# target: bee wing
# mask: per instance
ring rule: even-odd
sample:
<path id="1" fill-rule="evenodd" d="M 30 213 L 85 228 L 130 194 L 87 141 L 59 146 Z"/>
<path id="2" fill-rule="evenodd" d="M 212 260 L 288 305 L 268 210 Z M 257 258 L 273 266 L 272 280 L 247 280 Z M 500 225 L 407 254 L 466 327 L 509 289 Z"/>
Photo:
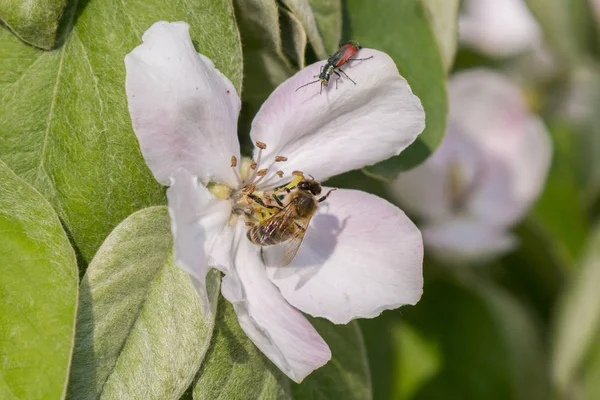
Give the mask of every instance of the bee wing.
<path id="1" fill-rule="evenodd" d="M 297 234 L 288 240 L 280 244 L 279 255 L 280 253 L 279 266 L 285 266 L 289 265 L 294 258 L 298 251 L 306 233 L 311 218 L 307 218 L 303 220 L 298 220 L 294 221 L 299 231 Z"/>
<path id="2" fill-rule="evenodd" d="M 271 217 L 261 222 L 260 226 L 264 228 L 261 231 L 259 242 L 267 242 L 270 237 L 275 233 L 273 232 L 279 232 L 284 229 L 289 223 L 290 218 L 293 218 L 295 207 L 291 202 Z"/>

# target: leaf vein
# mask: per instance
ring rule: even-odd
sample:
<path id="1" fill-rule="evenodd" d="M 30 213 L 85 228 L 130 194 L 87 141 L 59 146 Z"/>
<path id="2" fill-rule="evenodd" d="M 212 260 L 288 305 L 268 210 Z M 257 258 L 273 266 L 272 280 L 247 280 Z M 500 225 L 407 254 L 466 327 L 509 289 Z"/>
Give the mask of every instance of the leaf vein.
<path id="1" fill-rule="evenodd" d="M 50 128 L 53 116 L 54 108 L 56 102 L 59 84 L 60 84 L 60 81 L 66 46 L 63 46 L 60 58 L 57 72 L 57 76 L 53 90 L 52 96 L 50 104 L 50 108 L 46 124 L 46 128 L 40 158 L 40 163 L 38 169 L 39 172 L 43 167 L 44 165 L 44 160 L 49 136 Z"/>

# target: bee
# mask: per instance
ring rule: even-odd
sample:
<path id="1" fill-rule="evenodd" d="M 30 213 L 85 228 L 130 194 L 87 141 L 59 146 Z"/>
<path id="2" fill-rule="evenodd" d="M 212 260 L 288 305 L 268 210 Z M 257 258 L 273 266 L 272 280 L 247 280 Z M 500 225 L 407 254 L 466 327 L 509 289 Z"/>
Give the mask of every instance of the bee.
<path id="1" fill-rule="evenodd" d="M 309 224 L 318 209 L 318 204 L 326 199 L 335 188 L 331 189 L 325 195 L 318 198 L 322 191 L 320 183 L 313 179 L 307 179 L 302 176 L 294 190 L 285 189 L 289 192 L 285 206 L 274 194 L 273 198 L 280 204 L 276 206 L 265 205 L 260 198 L 252 198 L 263 207 L 273 208 L 274 214 L 256 225 L 252 226 L 247 233 L 248 239 L 255 244 L 262 246 L 282 245 L 280 265 L 287 266 L 294 258 L 301 244 Z"/>

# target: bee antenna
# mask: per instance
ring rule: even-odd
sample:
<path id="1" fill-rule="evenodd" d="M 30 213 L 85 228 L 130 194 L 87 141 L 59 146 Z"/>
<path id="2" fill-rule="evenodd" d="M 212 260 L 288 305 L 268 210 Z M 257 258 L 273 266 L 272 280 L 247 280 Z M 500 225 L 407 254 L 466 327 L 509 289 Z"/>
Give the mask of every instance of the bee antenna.
<path id="1" fill-rule="evenodd" d="M 318 78 L 317 80 L 310 82 L 299 87 L 294 91 L 297 91 L 302 88 L 309 85 L 316 83 L 320 81 Z"/>
<path id="2" fill-rule="evenodd" d="M 312 178 L 310 179 L 314 181 L 316 179 L 311 175 L 309 173 L 309 177 Z"/>

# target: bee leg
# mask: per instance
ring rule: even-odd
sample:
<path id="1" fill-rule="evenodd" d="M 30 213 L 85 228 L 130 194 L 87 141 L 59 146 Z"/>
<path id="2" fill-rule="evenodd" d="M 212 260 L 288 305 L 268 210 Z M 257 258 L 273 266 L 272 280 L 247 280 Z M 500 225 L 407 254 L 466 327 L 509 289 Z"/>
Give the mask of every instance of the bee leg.
<path id="1" fill-rule="evenodd" d="M 321 202 L 322 202 L 328 198 L 331 193 L 332 192 L 338 189 L 336 188 L 332 188 L 323 196 L 318 199 L 319 204 Z"/>
<path id="2" fill-rule="evenodd" d="M 347 78 L 356 85 L 356 82 L 349 77 L 341 68 L 338 68 L 339 71 L 343 73 L 346 78 Z M 338 75 L 339 77 L 339 74 Z"/>
<path id="3" fill-rule="evenodd" d="M 280 199 L 275 195 L 273 193 L 272 197 L 277 203 L 279 206 L 283 208 L 284 206 Z"/>
<path id="4" fill-rule="evenodd" d="M 266 209 L 279 209 L 279 207 L 265 204 L 262 199 L 257 196 L 253 194 L 249 194 L 248 197 L 258 204 L 260 206 Z"/>

